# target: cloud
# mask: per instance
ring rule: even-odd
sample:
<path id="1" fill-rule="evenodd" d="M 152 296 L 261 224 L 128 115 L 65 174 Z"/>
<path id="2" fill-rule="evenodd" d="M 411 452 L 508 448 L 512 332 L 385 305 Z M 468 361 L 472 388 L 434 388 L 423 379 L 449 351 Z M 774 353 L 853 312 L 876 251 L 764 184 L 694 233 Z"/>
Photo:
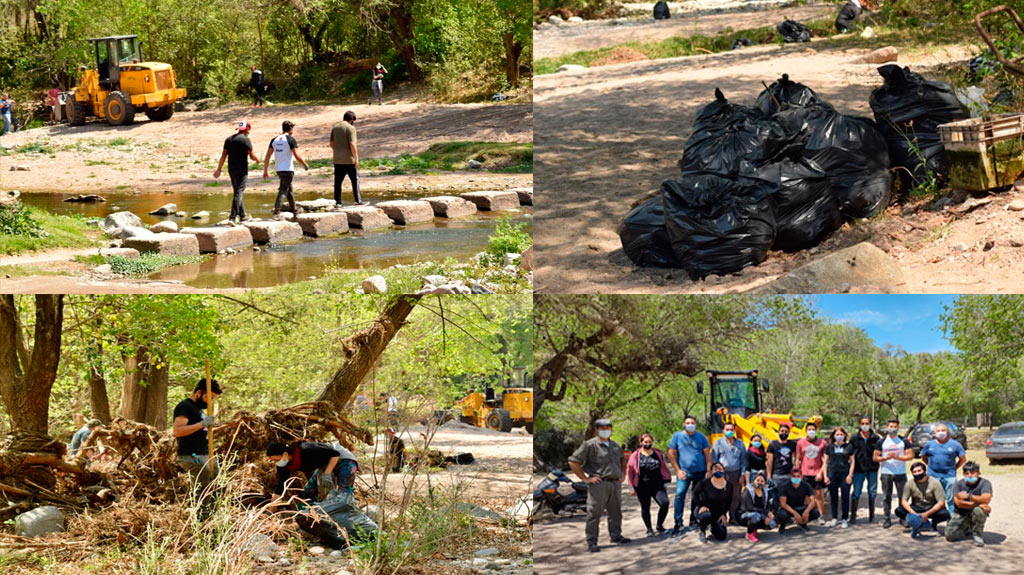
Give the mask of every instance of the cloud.
<path id="1" fill-rule="evenodd" d="M 924 312 L 912 313 L 902 312 L 886 313 L 871 309 L 863 309 L 849 311 L 842 314 L 837 317 L 837 321 L 841 323 L 847 323 L 862 327 L 867 326 L 877 326 L 891 328 L 910 323 L 918 322 L 933 316 L 932 312 Z"/>

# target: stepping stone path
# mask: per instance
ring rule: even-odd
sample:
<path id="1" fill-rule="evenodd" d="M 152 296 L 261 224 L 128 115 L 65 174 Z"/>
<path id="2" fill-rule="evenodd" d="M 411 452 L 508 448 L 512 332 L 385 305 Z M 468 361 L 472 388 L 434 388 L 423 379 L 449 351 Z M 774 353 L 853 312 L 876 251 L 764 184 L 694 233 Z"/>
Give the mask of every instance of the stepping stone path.
<path id="1" fill-rule="evenodd" d="M 342 208 L 342 212 L 347 214 L 350 228 L 358 228 L 364 230 L 368 230 L 389 227 L 394 224 L 384 211 L 374 206 L 364 205 L 362 206 L 353 206 Z"/>
<path id="2" fill-rule="evenodd" d="M 526 205 L 533 206 L 533 187 L 524 187 L 522 188 L 514 188 L 506 191 L 515 192 L 518 194 L 519 202 L 522 205 Z"/>
<path id="3" fill-rule="evenodd" d="M 182 233 L 194 235 L 197 239 L 200 253 L 216 253 L 229 249 L 242 249 L 253 245 L 253 237 L 249 229 L 245 227 L 208 227 L 200 228 L 189 227 L 181 229 Z"/>
<path id="4" fill-rule="evenodd" d="M 324 198 L 313 200 L 296 201 L 296 206 L 303 208 L 304 211 L 309 212 L 331 211 L 335 208 L 335 203 L 333 200 Z"/>
<path id="5" fill-rule="evenodd" d="M 192 234 L 176 233 L 162 233 L 153 235 L 128 238 L 123 241 L 123 247 L 132 248 L 142 253 L 157 253 L 162 255 L 189 256 L 199 255 L 199 244 L 196 236 Z"/>
<path id="6" fill-rule="evenodd" d="M 430 203 L 422 200 L 395 200 L 378 203 L 376 207 L 384 211 L 387 216 L 397 224 L 402 225 L 406 225 L 423 222 L 432 221 L 434 216 L 434 212 Z"/>
<path id="7" fill-rule="evenodd" d="M 520 206 L 519 197 L 516 191 L 479 191 L 460 194 L 462 198 L 475 203 L 479 210 L 492 211 L 509 210 L 518 209 Z"/>
<path id="8" fill-rule="evenodd" d="M 299 224 L 293 222 L 279 221 L 260 221 L 258 222 L 247 222 L 243 224 L 251 233 L 253 242 L 258 244 L 277 243 L 299 239 L 303 236 L 303 231 Z"/>
<path id="9" fill-rule="evenodd" d="M 327 213 L 304 213 L 294 217 L 293 221 L 299 225 L 306 236 L 317 237 L 321 237 L 347 233 L 349 230 L 348 214 L 337 212 L 329 212 Z"/>
<path id="10" fill-rule="evenodd" d="M 452 196 L 438 196 L 425 198 L 422 200 L 429 203 L 435 216 L 446 218 L 454 218 L 467 216 L 475 214 L 477 210 L 476 204 L 460 197 Z"/>

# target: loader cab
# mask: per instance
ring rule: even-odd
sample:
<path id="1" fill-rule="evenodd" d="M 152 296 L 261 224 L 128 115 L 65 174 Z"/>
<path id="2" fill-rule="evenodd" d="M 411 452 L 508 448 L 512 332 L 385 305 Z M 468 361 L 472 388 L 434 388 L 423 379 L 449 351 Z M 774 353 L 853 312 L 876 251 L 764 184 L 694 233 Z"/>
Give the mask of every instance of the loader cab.
<path id="1" fill-rule="evenodd" d="M 718 412 L 723 409 L 729 413 L 745 418 L 762 412 L 761 392 L 767 392 L 769 389 L 767 381 L 758 382 L 758 371 L 737 372 L 708 370 L 707 374 L 709 379 L 709 392 L 707 417 L 712 435 L 722 434 L 723 422 Z M 703 382 L 697 381 L 697 390 L 699 394 L 703 394 Z"/>
<path id="2" fill-rule="evenodd" d="M 95 59 L 97 72 L 99 79 L 100 87 L 108 91 L 120 90 L 120 65 L 142 62 L 141 43 L 136 35 L 88 39 Z"/>

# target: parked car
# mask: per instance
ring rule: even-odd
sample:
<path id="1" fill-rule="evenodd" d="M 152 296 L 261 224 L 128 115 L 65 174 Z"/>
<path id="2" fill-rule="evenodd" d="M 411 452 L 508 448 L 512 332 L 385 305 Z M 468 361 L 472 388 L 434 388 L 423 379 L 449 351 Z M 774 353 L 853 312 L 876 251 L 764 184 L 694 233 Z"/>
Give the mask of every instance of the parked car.
<path id="1" fill-rule="evenodd" d="M 1004 424 L 997 428 L 986 442 L 986 455 L 991 462 L 1007 459 L 1019 458 L 1024 459 L 1024 422 L 1019 421 Z"/>
<path id="2" fill-rule="evenodd" d="M 967 450 L 967 439 L 966 434 L 963 429 L 953 422 L 948 420 L 943 420 L 937 422 L 916 424 L 910 431 L 907 437 L 911 444 L 913 452 L 915 457 L 920 457 L 920 453 L 925 444 L 933 438 L 934 426 L 940 423 L 945 424 L 949 431 L 951 439 L 955 440 L 961 444 Z"/>

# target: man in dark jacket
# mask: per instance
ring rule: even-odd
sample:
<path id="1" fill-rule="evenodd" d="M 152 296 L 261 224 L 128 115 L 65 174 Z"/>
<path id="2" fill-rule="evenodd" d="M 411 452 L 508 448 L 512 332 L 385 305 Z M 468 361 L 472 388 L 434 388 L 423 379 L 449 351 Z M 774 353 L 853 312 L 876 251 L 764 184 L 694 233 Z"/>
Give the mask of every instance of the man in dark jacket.
<path id="1" fill-rule="evenodd" d="M 263 107 L 264 102 L 263 97 L 265 92 L 266 84 L 265 78 L 263 72 L 254 65 L 250 68 L 252 72 L 249 85 L 254 91 L 254 100 L 253 107 Z"/>

